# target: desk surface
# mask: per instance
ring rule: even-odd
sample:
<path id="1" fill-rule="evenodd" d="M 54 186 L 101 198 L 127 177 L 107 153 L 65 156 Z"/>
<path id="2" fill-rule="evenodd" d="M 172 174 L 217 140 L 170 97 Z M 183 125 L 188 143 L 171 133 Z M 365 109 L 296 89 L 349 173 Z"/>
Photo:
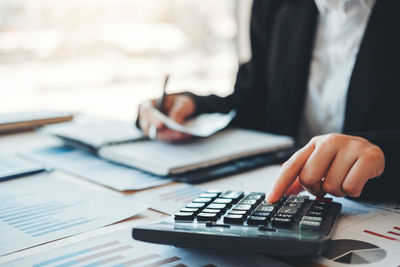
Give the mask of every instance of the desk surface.
<path id="1" fill-rule="evenodd" d="M 115 231 L 131 227 L 136 225 L 159 221 L 165 219 L 166 215 L 154 210 L 149 209 L 136 216 L 124 221 L 81 234 L 55 241 L 8 255 L 0 258 L 0 264 L 27 256 L 36 254 L 48 251 L 92 237 L 98 236 Z M 268 191 L 276 175 L 279 170 L 279 166 L 270 166 L 245 173 L 222 179 L 205 183 L 199 186 L 203 188 L 234 189 L 248 191 Z M 8 153 L 16 153 L 46 146 L 61 144 L 59 140 L 55 138 L 46 136 L 36 132 L 25 132 L 11 135 L 0 135 L 0 151 Z M 112 190 L 84 180 L 66 173 L 56 171 L 57 175 L 81 186 L 86 186 L 96 188 L 96 190 L 112 191 Z M 312 263 L 308 260 L 294 259 L 296 260 L 278 258 L 278 260 L 297 266 L 325 266 L 316 263 Z M 158 189 L 156 188 L 143 191 L 139 193 L 124 193 L 130 195 L 141 194 Z M 368 266 L 383 266 L 381 265 L 369 264 Z M 398 262 L 400 264 L 400 257 Z M 391 248 L 386 250 L 390 251 Z"/>

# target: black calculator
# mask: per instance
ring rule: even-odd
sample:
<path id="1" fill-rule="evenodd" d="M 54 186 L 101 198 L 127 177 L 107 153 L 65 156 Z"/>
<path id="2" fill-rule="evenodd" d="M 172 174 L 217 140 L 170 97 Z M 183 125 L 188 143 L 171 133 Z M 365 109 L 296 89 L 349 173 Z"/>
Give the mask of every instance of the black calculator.
<path id="1" fill-rule="evenodd" d="M 146 226 L 135 227 L 132 232 L 133 239 L 162 244 L 168 244 L 183 247 L 200 248 L 237 251 L 258 252 L 273 255 L 308 256 L 321 255 L 327 247 L 334 230 L 341 208 L 341 204 L 333 202 L 331 198 L 319 198 L 311 199 L 307 196 L 293 195 L 282 198 L 278 203 L 270 204 L 265 199 L 265 194 L 261 192 L 253 192 L 246 194 L 242 191 L 233 191 L 207 190 L 193 200 L 174 215 L 163 222 Z"/>

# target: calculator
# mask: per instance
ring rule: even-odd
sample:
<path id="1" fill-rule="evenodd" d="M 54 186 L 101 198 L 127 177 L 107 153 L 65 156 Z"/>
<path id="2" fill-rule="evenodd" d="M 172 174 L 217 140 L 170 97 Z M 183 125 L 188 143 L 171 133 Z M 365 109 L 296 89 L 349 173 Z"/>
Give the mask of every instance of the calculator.
<path id="1" fill-rule="evenodd" d="M 273 255 L 312 256 L 321 255 L 326 249 L 333 233 L 341 210 L 341 204 L 333 202 L 331 198 L 318 198 L 312 199 L 307 196 L 295 195 L 284 197 L 278 202 L 273 204 L 269 203 L 265 200 L 265 193 L 259 192 L 251 192 L 246 194 L 242 191 L 234 191 L 209 190 L 205 191 L 163 222 L 151 225 L 135 227 L 132 232 L 133 239 L 162 244 L 168 244 L 180 247 L 202 248 L 216 250 L 223 250 L 256 252 Z"/>

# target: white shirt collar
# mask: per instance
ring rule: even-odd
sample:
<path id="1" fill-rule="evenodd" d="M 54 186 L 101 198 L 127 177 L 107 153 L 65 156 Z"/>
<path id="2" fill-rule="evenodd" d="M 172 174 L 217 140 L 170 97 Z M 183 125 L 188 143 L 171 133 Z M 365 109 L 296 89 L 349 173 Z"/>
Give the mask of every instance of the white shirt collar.
<path id="1" fill-rule="evenodd" d="M 366 9 L 366 11 L 370 12 L 375 2 L 375 0 L 314 0 L 319 11 L 322 14 L 328 11 L 341 11 L 341 12 L 346 14 L 351 7 L 358 6 Z"/>

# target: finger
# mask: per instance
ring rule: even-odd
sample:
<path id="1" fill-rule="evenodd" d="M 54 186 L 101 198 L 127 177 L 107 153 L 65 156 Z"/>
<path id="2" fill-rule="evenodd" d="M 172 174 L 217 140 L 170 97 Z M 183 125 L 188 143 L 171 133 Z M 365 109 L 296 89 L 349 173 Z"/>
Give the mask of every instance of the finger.
<path id="1" fill-rule="evenodd" d="M 172 108 L 175 103 L 175 102 L 179 95 L 171 94 L 173 95 L 167 95 L 164 101 L 164 104 L 163 109 L 167 112 L 169 112 Z"/>
<path id="2" fill-rule="evenodd" d="M 155 115 L 153 111 L 151 106 L 144 106 L 140 108 L 139 115 L 139 126 L 148 137 L 148 130 L 150 126 L 150 125 L 154 125 L 158 129 L 162 129 L 164 126 L 163 122 Z"/>
<path id="3" fill-rule="evenodd" d="M 187 104 L 184 98 L 179 98 L 179 96 L 176 100 L 169 113 L 169 117 L 170 117 L 175 121 L 178 123 L 183 124 L 186 118 L 189 114 L 188 109 L 187 111 L 186 104 Z"/>
<path id="4" fill-rule="evenodd" d="M 300 182 L 299 183 L 298 177 L 295 181 L 289 188 L 285 193 L 285 195 L 289 196 L 290 195 L 296 195 L 303 191 L 304 191 L 304 189 Z"/>
<path id="5" fill-rule="evenodd" d="M 364 158 L 359 158 L 354 164 L 345 178 L 342 185 L 342 190 L 348 195 L 352 197 L 359 197 L 362 191 L 365 184 L 369 179 L 374 178 L 374 172 L 375 166 L 368 161 Z"/>
<path id="6" fill-rule="evenodd" d="M 157 132 L 157 139 L 162 141 L 169 142 L 179 142 L 187 140 L 191 138 L 192 138 L 192 136 L 184 133 L 179 132 L 166 128 L 164 128 L 164 129 Z"/>
<path id="7" fill-rule="evenodd" d="M 324 193 L 328 193 L 335 196 L 340 197 L 347 195 L 342 189 L 342 185 L 345 178 L 356 161 L 358 157 L 351 151 L 341 150 L 336 156 L 331 165 L 328 171 L 325 176 L 324 180 L 322 184 L 322 190 Z"/>
<path id="8" fill-rule="evenodd" d="M 322 189 L 322 181 L 326 174 L 328 170 L 338 151 L 338 147 L 334 144 L 330 143 L 325 143 L 323 140 L 318 142 L 315 149 L 307 160 L 302 169 L 299 175 L 299 180 L 303 187 L 312 194 L 318 196 L 322 196 L 325 194 Z"/>
<path id="9" fill-rule="evenodd" d="M 299 150 L 287 161 L 283 165 L 278 174 L 278 176 L 273 185 L 271 191 L 268 196 L 268 201 L 272 203 L 277 202 L 284 194 L 287 190 L 293 183 L 296 179 L 303 166 L 315 148 L 315 144 L 311 142 Z"/>

